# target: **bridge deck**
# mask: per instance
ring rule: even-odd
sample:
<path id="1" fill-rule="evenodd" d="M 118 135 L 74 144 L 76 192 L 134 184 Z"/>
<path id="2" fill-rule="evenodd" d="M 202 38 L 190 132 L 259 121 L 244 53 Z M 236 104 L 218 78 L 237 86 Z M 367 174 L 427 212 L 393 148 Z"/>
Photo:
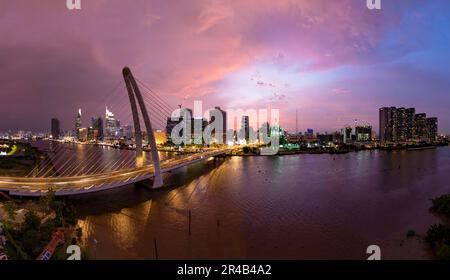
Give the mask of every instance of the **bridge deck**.
<path id="1" fill-rule="evenodd" d="M 46 194 L 50 188 L 59 196 L 79 194 L 93 192 L 120 187 L 148 179 L 153 177 L 154 171 L 153 165 L 143 165 L 145 166 L 116 171 L 112 171 L 100 174 L 89 174 L 80 176 L 64 177 L 0 177 L 0 191 L 7 191 L 10 195 L 27 196 L 41 196 Z M 162 173 L 167 172 L 213 157 L 224 154 L 229 150 L 227 149 L 209 151 L 190 155 L 181 159 L 169 159 L 161 162 Z"/>

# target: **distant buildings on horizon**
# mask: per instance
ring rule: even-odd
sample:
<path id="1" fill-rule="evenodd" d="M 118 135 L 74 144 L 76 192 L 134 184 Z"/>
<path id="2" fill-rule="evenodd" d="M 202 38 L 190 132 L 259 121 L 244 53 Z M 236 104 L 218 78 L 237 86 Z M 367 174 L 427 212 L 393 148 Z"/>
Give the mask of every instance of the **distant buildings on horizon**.
<path id="1" fill-rule="evenodd" d="M 82 110 L 79 109 L 74 122 L 74 130 L 63 132 L 60 127 L 60 121 L 56 118 L 51 118 L 51 137 L 54 139 L 60 139 L 64 137 L 70 137 L 82 142 L 89 141 L 96 141 L 113 140 L 126 139 L 131 140 L 133 137 L 133 127 L 129 125 L 122 127 L 120 121 L 116 119 L 113 113 L 106 107 L 104 119 L 102 116 L 91 118 L 91 125 L 88 127 L 82 127 Z"/>
<path id="2" fill-rule="evenodd" d="M 336 145 L 341 144 L 366 143 L 376 142 L 385 143 L 418 142 L 432 142 L 438 140 L 438 117 L 427 117 L 427 113 L 416 113 L 416 108 L 381 107 L 379 111 L 379 132 L 377 136 L 374 132 L 371 125 L 359 125 L 355 122 L 354 126 L 347 126 L 338 131 L 331 133 L 314 133 L 314 129 L 308 128 L 305 132 L 289 133 L 284 131 L 281 127 L 277 128 L 290 143 L 313 143 L 317 142 L 321 144 L 332 143 Z M 155 130 L 155 136 L 159 144 L 172 142 L 171 135 L 173 128 L 183 120 L 184 116 L 189 115 L 191 119 L 191 139 L 184 139 L 186 144 L 203 144 L 202 135 L 198 133 L 200 126 L 202 131 L 219 116 L 223 118 L 222 131 L 212 131 L 213 141 L 228 144 L 246 144 L 260 142 L 260 132 L 264 129 L 271 129 L 269 123 L 267 128 L 262 127 L 255 131 L 250 125 L 251 121 L 248 115 L 236 121 L 242 125 L 238 131 L 227 128 L 227 112 L 217 106 L 209 111 L 209 120 L 202 118 L 194 118 L 191 109 L 179 107 L 180 117 L 177 121 L 168 116 L 166 124 L 165 131 Z M 51 138 L 60 139 L 67 136 L 82 142 L 89 141 L 113 141 L 120 140 L 129 141 L 134 139 L 134 131 L 131 125 L 122 126 L 119 120 L 117 120 L 113 112 L 106 108 L 104 117 L 92 117 L 90 127 L 82 127 L 82 109 L 78 110 L 74 122 L 74 130 L 63 132 L 58 118 L 51 118 Z M 13 135 L 17 138 L 28 138 L 38 135 L 45 138 L 45 134 L 34 134 L 30 132 L 21 131 Z M 0 138 L 11 138 L 12 133 L 0 133 Z M 231 139 L 234 143 L 225 143 Z M 143 132 L 144 141 L 146 136 Z"/>
<path id="3" fill-rule="evenodd" d="M 438 119 L 434 117 L 429 117 L 424 113 L 416 113 L 416 108 L 381 107 L 379 111 L 379 133 L 377 139 L 371 125 L 362 125 L 348 126 L 331 134 L 326 133 L 314 135 L 314 130 L 309 128 L 303 133 L 294 134 L 284 133 L 290 142 L 312 142 L 341 144 L 366 143 L 378 140 L 382 143 L 391 142 L 404 142 L 413 141 L 432 142 L 438 140 Z M 173 128 L 183 120 L 186 115 L 191 117 L 191 139 L 185 139 L 185 143 L 192 144 L 202 144 L 202 135 L 196 135 L 194 127 L 201 127 L 203 132 L 207 125 L 215 120 L 215 116 L 221 116 L 223 120 L 223 131 L 213 131 L 213 136 L 216 140 L 220 138 L 225 145 L 227 132 L 233 134 L 233 140 L 241 145 L 243 140 L 247 143 L 256 142 L 250 136 L 255 133 L 250 125 L 249 116 L 242 116 L 240 131 L 227 131 L 227 113 L 218 106 L 210 110 L 210 120 L 194 118 L 191 109 L 179 107 L 180 117 L 177 121 L 168 116 L 165 129 L 165 137 L 157 135 L 159 142 L 172 142 L 171 136 Z M 123 139 L 130 140 L 134 138 L 132 125 L 121 127 L 120 121 L 115 119 L 114 114 L 106 108 L 104 124 L 102 117 L 92 118 L 92 125 L 88 128 L 82 128 L 80 108 L 75 119 L 75 131 L 77 139 L 81 141 L 94 140 L 98 141 Z M 54 118 L 51 121 L 51 134 L 53 138 L 60 138 L 60 124 L 58 119 Z"/>
<path id="4" fill-rule="evenodd" d="M 434 117 L 429 117 L 424 113 L 416 113 L 416 108 L 408 108 L 400 107 L 402 108 L 390 107 L 383 107 L 379 109 L 379 136 L 380 142 L 398 142 L 419 141 L 432 142 L 437 140 L 438 136 L 438 118 Z"/>
<path id="5" fill-rule="evenodd" d="M 217 142 L 225 143 L 226 139 L 227 127 L 227 116 L 226 111 L 222 110 L 220 107 L 216 107 L 210 111 L 210 119 L 208 120 L 201 118 L 194 118 L 192 109 L 179 107 L 179 117 L 177 120 L 167 117 L 165 132 L 166 134 L 166 138 L 169 143 L 173 143 L 172 135 L 173 129 L 187 118 L 190 118 L 191 139 L 183 139 L 184 143 L 191 144 L 202 144 L 203 142 L 202 138 L 204 134 L 198 135 L 199 129 L 194 128 L 200 128 L 202 133 L 208 125 L 217 119 L 215 118 L 221 116 L 223 122 L 221 131 L 211 131 L 212 135 Z M 221 139 L 221 141 L 217 140 Z"/>

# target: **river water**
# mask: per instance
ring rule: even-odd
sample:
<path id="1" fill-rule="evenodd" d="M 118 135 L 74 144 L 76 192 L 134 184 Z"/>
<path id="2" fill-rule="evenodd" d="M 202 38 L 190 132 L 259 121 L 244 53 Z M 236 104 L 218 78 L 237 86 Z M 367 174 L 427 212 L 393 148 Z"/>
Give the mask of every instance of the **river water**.
<path id="1" fill-rule="evenodd" d="M 42 158 L 37 168 L 33 169 L 29 176 L 45 177 L 60 176 L 74 176 L 90 174 L 95 174 L 136 167 L 141 164 L 152 164 L 151 152 L 143 151 L 143 157 L 141 162 L 136 163 L 136 155 L 134 150 L 118 149 L 108 146 L 98 146 L 88 144 L 84 145 L 73 143 L 65 143 L 37 140 L 29 143 L 48 155 L 46 158 Z M 171 158 L 172 159 L 180 158 L 186 156 L 182 154 L 173 152 L 159 152 L 159 156 L 161 161 Z"/>
<path id="2" fill-rule="evenodd" d="M 412 230 L 422 237 L 431 224 L 440 222 L 439 218 L 429 212 L 431 198 L 450 192 L 450 147 L 442 147 L 432 150 L 387 152 L 383 151 L 364 151 L 342 155 L 297 155 L 266 157 L 232 157 L 224 159 L 216 159 L 186 167 L 167 175 L 164 180 L 168 187 L 157 190 L 150 190 L 144 185 L 130 186 L 118 189 L 70 198 L 78 208 L 79 224 L 83 229 L 83 241 L 93 259 L 155 259 L 155 239 L 159 259 L 367 259 L 366 249 L 370 245 L 380 245 L 382 259 L 429 259 L 433 257 L 420 237 L 406 238 L 407 231 Z M 191 234 L 189 234 L 189 210 L 191 214 Z"/>

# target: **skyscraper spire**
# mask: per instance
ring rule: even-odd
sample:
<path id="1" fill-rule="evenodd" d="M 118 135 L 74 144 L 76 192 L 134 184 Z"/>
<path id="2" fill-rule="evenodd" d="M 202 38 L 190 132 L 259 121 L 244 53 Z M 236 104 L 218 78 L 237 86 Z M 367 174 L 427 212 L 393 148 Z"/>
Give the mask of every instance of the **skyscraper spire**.
<path id="1" fill-rule="evenodd" d="M 79 130 L 80 130 L 82 125 L 82 121 L 81 108 L 79 108 L 77 116 L 75 120 L 75 130 L 77 137 L 78 139 L 79 137 Z"/>

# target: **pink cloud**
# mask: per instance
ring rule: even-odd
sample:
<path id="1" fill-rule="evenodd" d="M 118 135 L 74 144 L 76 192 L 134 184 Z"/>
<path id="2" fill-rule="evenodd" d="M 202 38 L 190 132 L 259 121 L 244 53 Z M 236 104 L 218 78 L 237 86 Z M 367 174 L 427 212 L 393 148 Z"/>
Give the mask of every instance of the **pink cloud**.
<path id="1" fill-rule="evenodd" d="M 351 92 L 350 91 L 349 89 L 341 88 L 335 88 L 331 90 L 333 91 L 332 92 L 335 94 L 339 94 L 338 95 L 342 94 L 346 94 Z"/>
<path id="2" fill-rule="evenodd" d="M 398 24 L 398 17 L 386 12 L 379 14 L 370 13 L 364 6 L 364 1 L 297 0 L 197 1 L 153 1 L 135 0 L 132 5 L 127 1 L 119 0 L 97 1 L 84 1 L 82 11 L 68 11 L 62 1 L 43 0 L 39 1 L 17 0 L 0 3 L 0 37 L 9 39 L 0 41 L 0 56 L 5 64 L 0 73 L 0 95 L 5 95 L 6 89 L 14 89 L 15 99 L 24 100 L 30 96 L 39 96 L 39 101 L 58 96 L 61 100 L 61 106 L 46 106 L 50 115 L 64 115 L 63 120 L 70 124 L 72 116 L 66 112 L 66 106 L 91 106 L 108 94 L 107 89 L 121 79 L 121 68 L 128 64 L 137 76 L 174 103 L 187 97 L 204 97 L 210 99 L 210 103 L 221 102 L 217 95 L 225 90 L 228 76 L 262 61 L 271 61 L 276 68 L 288 65 L 301 65 L 300 71 L 318 71 L 344 65 L 370 63 L 378 58 L 373 54 L 380 42 L 385 30 Z M 289 94 L 277 92 L 272 96 L 273 102 L 284 102 Z M 274 83 L 255 78 L 262 86 L 275 87 Z M 39 114 L 42 108 L 30 108 L 25 114 Z M 228 98 L 239 98 L 230 94 Z M 77 104 L 72 104 L 71 100 L 77 100 Z M 24 124 L 28 116 L 23 115 Z M 26 77 L 26 83 L 19 77 Z M 48 126 L 45 122 L 41 127 Z"/>

